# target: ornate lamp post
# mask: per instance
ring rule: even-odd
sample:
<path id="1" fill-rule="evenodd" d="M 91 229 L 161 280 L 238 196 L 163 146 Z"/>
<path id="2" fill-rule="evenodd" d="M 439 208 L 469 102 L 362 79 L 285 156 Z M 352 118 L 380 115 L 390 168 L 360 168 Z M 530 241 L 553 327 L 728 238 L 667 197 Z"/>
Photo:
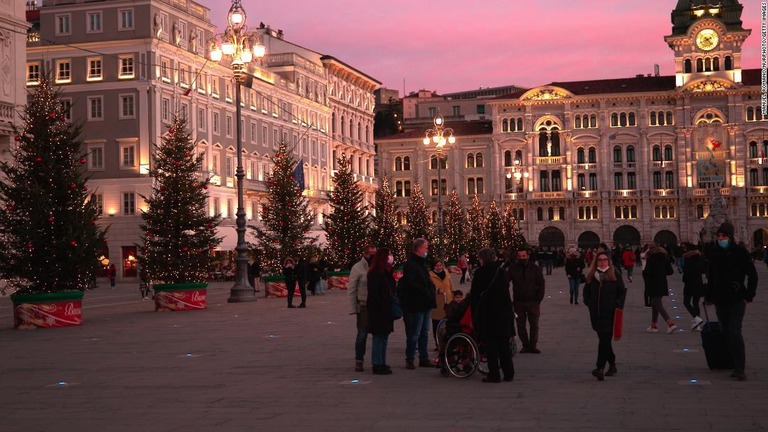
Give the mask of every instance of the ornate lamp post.
<path id="1" fill-rule="evenodd" d="M 514 165 L 511 169 L 507 171 L 506 176 L 507 179 L 514 177 L 515 181 L 515 186 L 518 192 L 520 187 L 522 184 L 522 177 L 528 178 L 529 174 L 526 170 L 524 173 L 521 166 L 521 162 L 518 158 L 513 161 Z"/>
<path id="2" fill-rule="evenodd" d="M 443 255 L 443 225 L 442 202 L 441 198 L 442 194 L 442 182 L 441 171 L 442 161 L 445 157 L 444 151 L 446 144 L 453 144 L 457 141 L 453 134 L 453 128 L 444 128 L 444 119 L 442 115 L 439 115 L 433 119 L 434 128 L 428 129 L 425 133 L 425 137 L 422 142 L 427 148 L 433 143 L 437 154 L 438 184 L 437 193 L 438 191 L 438 202 L 437 206 L 438 218 L 438 244 L 436 256 L 440 259 L 444 259 Z"/>
<path id="3" fill-rule="evenodd" d="M 224 33 L 213 38 L 210 42 L 210 60 L 217 62 L 221 61 L 223 56 L 227 56 L 234 75 L 236 98 L 236 129 L 237 163 L 236 171 L 238 208 L 236 213 L 237 239 L 236 276 L 234 285 L 231 290 L 228 302 L 248 302 L 257 300 L 254 290 L 250 285 L 247 279 L 247 270 L 248 262 L 247 255 L 248 247 L 245 240 L 246 224 L 246 214 L 244 208 L 244 171 L 242 161 L 241 93 L 241 85 L 247 74 L 247 66 L 254 58 L 262 58 L 265 54 L 265 47 L 261 44 L 258 32 L 249 32 L 245 23 L 246 15 L 240 0 L 233 0 L 228 13 L 228 26 Z"/>

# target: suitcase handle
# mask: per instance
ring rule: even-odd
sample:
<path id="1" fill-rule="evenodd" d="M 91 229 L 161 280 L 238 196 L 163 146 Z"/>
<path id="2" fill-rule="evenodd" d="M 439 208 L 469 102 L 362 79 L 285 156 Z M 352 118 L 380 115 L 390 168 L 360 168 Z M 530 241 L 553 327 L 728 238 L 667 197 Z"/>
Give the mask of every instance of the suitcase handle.
<path id="1" fill-rule="evenodd" d="M 702 308 L 704 312 L 706 321 L 708 324 L 710 321 L 708 313 L 707 304 L 706 299 L 702 300 Z"/>

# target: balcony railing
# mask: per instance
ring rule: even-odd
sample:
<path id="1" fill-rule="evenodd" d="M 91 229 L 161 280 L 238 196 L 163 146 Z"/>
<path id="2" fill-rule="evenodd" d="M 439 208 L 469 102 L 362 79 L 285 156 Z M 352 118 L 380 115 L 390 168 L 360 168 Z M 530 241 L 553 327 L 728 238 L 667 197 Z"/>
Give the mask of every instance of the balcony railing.
<path id="1" fill-rule="evenodd" d="M 768 186 L 753 186 L 748 188 L 748 193 L 751 195 L 761 195 L 768 194 Z"/>
<path id="2" fill-rule="evenodd" d="M 655 189 L 651 190 L 651 196 L 656 197 L 673 197 L 677 195 L 677 193 L 675 189 Z"/>
<path id="3" fill-rule="evenodd" d="M 525 200 L 526 198 L 526 194 L 524 193 L 507 193 L 503 194 L 504 199 L 509 200 L 515 201 L 516 200 Z"/>
<path id="4" fill-rule="evenodd" d="M 757 158 L 750 158 L 749 160 L 749 164 L 752 165 L 759 165 L 768 164 L 768 158 L 763 157 L 759 157 Z"/>
<path id="5" fill-rule="evenodd" d="M 712 189 L 706 188 L 695 188 L 693 191 L 693 195 L 699 197 L 705 196 L 709 196 Z M 731 188 L 729 187 L 725 187 L 720 189 L 721 195 L 725 196 L 729 196 L 730 194 Z"/>
<path id="6" fill-rule="evenodd" d="M 724 151 L 706 152 L 694 152 L 694 156 L 696 160 L 708 160 L 712 158 L 717 159 L 730 159 L 729 150 L 722 150 Z"/>
<path id="7" fill-rule="evenodd" d="M 577 198 L 597 198 L 601 197 L 599 191 L 593 190 L 591 191 L 578 191 L 574 192 L 574 197 Z"/>
<path id="8" fill-rule="evenodd" d="M 561 191 L 557 191 L 555 192 L 536 192 L 532 194 L 532 198 L 535 199 L 564 199 L 565 197 L 565 192 Z"/>
<path id="9" fill-rule="evenodd" d="M 547 157 L 535 157 L 533 162 L 537 165 L 559 165 L 564 164 L 566 160 L 565 156 L 551 156 Z"/>
<path id="10" fill-rule="evenodd" d="M 652 161 L 652 167 L 655 168 L 660 168 L 673 167 L 674 165 L 674 161 Z"/>
<path id="11" fill-rule="evenodd" d="M 580 163 L 582 164 L 577 164 L 576 167 L 579 170 L 592 170 L 597 168 L 597 164 L 595 163 Z"/>
<path id="12" fill-rule="evenodd" d="M 633 189 L 631 190 L 616 190 L 612 191 L 612 197 L 614 198 L 635 197 L 639 197 L 639 194 L 640 195 L 638 190 Z"/>

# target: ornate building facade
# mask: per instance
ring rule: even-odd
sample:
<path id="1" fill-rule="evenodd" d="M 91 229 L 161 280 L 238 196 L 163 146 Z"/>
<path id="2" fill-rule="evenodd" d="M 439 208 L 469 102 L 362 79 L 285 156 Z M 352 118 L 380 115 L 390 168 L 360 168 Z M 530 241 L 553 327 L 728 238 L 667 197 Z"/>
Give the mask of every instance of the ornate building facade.
<path id="1" fill-rule="evenodd" d="M 394 183 L 421 181 L 427 194 L 448 193 L 455 187 L 466 204 L 475 192 L 486 203 L 493 199 L 516 208 L 524 234 L 531 244 L 556 247 L 570 245 L 591 246 L 601 242 L 637 245 L 648 242 L 698 241 L 713 196 L 719 192 L 726 200 L 731 218 L 737 227 L 737 238 L 751 246 L 768 245 L 768 123 L 761 108 L 760 71 L 741 68 L 741 46 L 751 31 L 741 27 L 742 5 L 738 1 L 680 1 L 672 14 L 673 32 L 665 38 L 673 53 L 675 76 L 639 75 L 633 78 L 553 83 L 487 100 L 490 112 L 489 132 L 462 136 L 462 130 L 473 122 L 445 122 L 456 130 L 457 142 L 448 159 L 446 188 L 428 187 L 434 181 L 428 162 L 430 157 L 421 144 L 425 128 L 377 141 L 383 171 L 392 173 Z M 409 157 L 410 171 L 404 169 L 404 157 Z"/>
<path id="2" fill-rule="evenodd" d="M 241 122 L 245 176 L 245 208 L 248 224 L 258 224 L 261 205 L 267 194 L 266 177 L 271 169 L 271 157 L 282 141 L 303 164 L 307 199 L 316 221 L 313 229 L 320 233 L 324 213 L 328 212 L 327 192 L 332 186 L 332 156 L 340 150 L 365 160 L 373 151 L 373 135 L 356 134 L 354 140 L 334 137 L 335 113 L 342 108 L 354 111 L 354 124 L 373 129 L 373 89 L 380 83 L 350 66 L 285 40 L 283 32 L 262 24 L 257 30 L 262 36 L 268 54 L 248 70 L 252 78 L 242 89 L 242 118 L 235 118 L 232 69 L 208 60 L 208 42 L 217 31 L 210 20 L 210 10 L 191 0 L 153 0 L 141 3 L 128 0 L 75 0 L 64 2 L 44 0 L 32 23 L 26 61 L 27 87 L 34 87 L 41 74 L 48 70 L 61 88 L 72 121 L 85 121 L 84 136 L 88 153 L 87 168 L 91 186 L 102 210 L 101 224 L 110 225 L 108 257 L 118 266 L 120 278 L 136 277 L 136 247 L 140 234 L 140 212 L 145 206 L 142 196 L 149 195 L 153 179 L 148 174 L 152 166 L 152 154 L 174 115 L 186 117 L 204 159 L 201 176 L 210 176 L 214 185 L 209 189 L 211 214 L 222 214 L 223 220 L 218 232 L 224 239 L 221 250 L 232 250 L 236 244 L 235 217 L 237 203 L 236 180 L 236 121 Z M 355 98 L 343 100 L 335 94 L 337 88 L 349 89 Z M 375 187 L 372 179 L 366 178 L 369 191 Z M 356 171 L 365 173 L 365 162 Z"/>
<path id="3" fill-rule="evenodd" d="M 27 96 L 24 78 L 24 67 L 26 56 L 26 44 L 28 24 L 26 18 L 26 14 L 35 12 L 29 10 L 35 8 L 27 1 L 25 7 L 20 0 L 0 0 L 0 62 L 3 66 L 0 70 L 0 160 L 9 160 L 10 152 L 14 142 L 13 125 L 20 126 L 20 119 L 18 115 L 26 104 Z"/>

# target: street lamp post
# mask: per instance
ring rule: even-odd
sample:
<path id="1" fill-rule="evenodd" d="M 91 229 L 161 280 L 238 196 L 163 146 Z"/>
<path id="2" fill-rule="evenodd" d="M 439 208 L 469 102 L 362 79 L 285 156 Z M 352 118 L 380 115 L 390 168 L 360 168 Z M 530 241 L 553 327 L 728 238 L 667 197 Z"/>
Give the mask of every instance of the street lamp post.
<path id="1" fill-rule="evenodd" d="M 246 226 L 246 215 L 244 207 L 244 188 L 243 181 L 245 176 L 242 161 L 241 93 L 241 85 L 247 74 L 247 66 L 254 58 L 262 58 L 265 54 L 265 47 L 261 44 L 258 32 L 249 32 L 245 23 L 246 15 L 240 0 L 233 0 L 228 13 L 228 26 L 224 33 L 213 38 L 210 42 L 210 60 L 220 62 L 225 54 L 230 61 L 230 66 L 234 75 L 236 98 L 236 131 L 237 165 L 236 170 L 238 206 L 236 216 L 237 245 L 235 249 L 237 253 L 235 282 L 230 292 L 229 302 L 251 302 L 257 300 L 254 289 L 250 284 L 247 278 L 248 264 L 247 252 L 248 248 L 245 238 Z"/>
<path id="2" fill-rule="evenodd" d="M 506 176 L 510 180 L 513 176 L 515 180 L 515 189 L 518 193 L 520 188 L 522 184 L 522 177 L 528 178 L 529 174 L 526 170 L 524 173 L 521 166 L 521 162 L 519 159 L 515 159 L 514 164 L 510 171 L 507 171 Z"/>
<path id="3" fill-rule="evenodd" d="M 442 202 L 441 198 L 442 192 L 442 184 L 441 167 L 446 144 L 454 144 L 456 139 L 453 135 L 453 128 L 444 128 L 444 119 L 442 115 L 439 115 L 433 119 L 434 128 L 428 129 L 423 140 L 423 144 L 428 147 L 430 144 L 434 144 L 437 155 L 438 183 L 437 187 L 438 199 L 437 205 L 438 219 L 438 246 L 436 255 L 438 259 L 444 259 L 443 255 L 443 223 Z"/>

